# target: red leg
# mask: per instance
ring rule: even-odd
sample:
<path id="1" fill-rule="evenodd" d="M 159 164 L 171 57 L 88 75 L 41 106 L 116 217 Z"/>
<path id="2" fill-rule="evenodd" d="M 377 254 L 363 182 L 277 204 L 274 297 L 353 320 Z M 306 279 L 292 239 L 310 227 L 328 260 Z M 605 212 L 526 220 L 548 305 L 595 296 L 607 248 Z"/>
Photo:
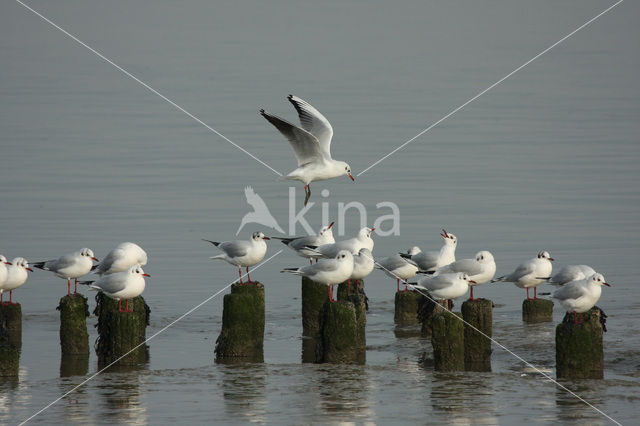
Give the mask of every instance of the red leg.
<path id="1" fill-rule="evenodd" d="M 68 277 L 68 295 L 69 295 L 71 294 L 70 289 L 70 280 Z"/>
<path id="2" fill-rule="evenodd" d="M 308 260 L 310 261 L 310 265 L 313 265 L 313 259 L 311 258 Z"/>
<path id="3" fill-rule="evenodd" d="M 407 288 L 408 284 L 407 280 L 405 280 L 405 290 L 404 290 L 405 292 L 408 291 L 408 286 Z"/>
<path id="4" fill-rule="evenodd" d="M 122 312 L 121 307 L 121 299 L 119 299 L 118 302 L 118 311 L 121 312 Z"/>
<path id="5" fill-rule="evenodd" d="M 473 292 L 473 286 L 470 286 L 470 300 L 473 301 L 474 301 Z"/>
<path id="6" fill-rule="evenodd" d="M 534 287 L 534 299 L 537 299 L 537 287 Z"/>
<path id="7" fill-rule="evenodd" d="M 75 278 L 74 283 L 75 289 L 74 293 L 77 293 L 77 285 L 78 281 L 77 278 Z"/>
<path id="8" fill-rule="evenodd" d="M 239 284 L 243 284 L 242 277 L 242 270 L 240 266 L 239 268 Z"/>
<path id="9" fill-rule="evenodd" d="M 246 269 L 247 273 L 247 281 L 248 285 L 250 283 L 252 283 L 249 273 L 249 268 L 247 265 Z"/>
<path id="10" fill-rule="evenodd" d="M 526 288 L 527 300 L 531 300 L 529 296 L 529 289 L 528 287 Z"/>

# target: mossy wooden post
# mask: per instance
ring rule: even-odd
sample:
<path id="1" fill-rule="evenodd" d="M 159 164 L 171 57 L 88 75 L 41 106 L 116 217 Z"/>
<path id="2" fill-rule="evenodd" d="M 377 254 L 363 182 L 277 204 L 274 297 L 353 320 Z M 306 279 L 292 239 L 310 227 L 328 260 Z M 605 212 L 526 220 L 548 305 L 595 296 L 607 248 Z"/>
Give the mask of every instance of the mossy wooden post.
<path id="1" fill-rule="evenodd" d="M 403 291 L 395 293 L 395 307 L 394 320 L 397 325 L 403 326 L 417 324 L 421 323 L 418 317 L 419 304 L 422 295 L 416 291 Z"/>
<path id="2" fill-rule="evenodd" d="M 461 307 L 462 316 L 465 321 L 464 328 L 464 356 L 465 370 L 470 371 L 491 372 L 491 352 L 492 354 L 491 341 L 485 336 L 492 337 L 492 316 L 493 304 L 490 300 L 484 299 L 475 299 L 474 301 L 468 300 L 463 303 Z M 475 330 L 465 323 L 471 324 L 471 325 L 481 331 L 484 335 Z"/>
<path id="3" fill-rule="evenodd" d="M 60 337 L 61 351 L 63 355 L 88 355 L 90 352 L 89 341 L 89 337 L 86 324 L 86 319 L 89 315 L 88 305 L 86 297 L 78 293 L 75 293 L 61 298 L 57 308 L 60 312 Z"/>
<path id="4" fill-rule="evenodd" d="M 248 285 L 236 284 L 231 285 L 231 293 L 224 296 L 223 307 L 222 330 L 217 340 L 215 349 L 216 361 L 222 361 L 226 359 L 241 359 L 252 362 L 263 362 L 264 358 L 263 352 L 265 320 L 265 289 L 263 284 L 257 283 Z"/>
<path id="5" fill-rule="evenodd" d="M 99 335 L 95 347 L 98 358 L 98 364 L 100 368 L 113 362 L 133 349 L 138 347 L 122 359 L 118 361 L 117 365 L 135 365 L 147 362 L 149 357 L 148 346 L 142 343 L 146 340 L 146 328 L 149 323 L 150 310 L 141 295 L 129 301 L 129 307 L 134 312 L 119 312 L 117 300 L 112 299 L 100 292 L 96 296 L 96 306 L 94 313 L 98 318 L 97 328 Z"/>
<path id="6" fill-rule="evenodd" d="M 522 313 L 523 321 L 530 323 L 549 322 L 553 320 L 553 303 L 551 300 L 541 299 L 524 299 L 522 307 Z"/>
<path id="7" fill-rule="evenodd" d="M 14 378 L 18 376 L 19 372 L 19 351 L 11 342 L 10 334 L 8 329 L 4 310 L 0 309 L 0 381 L 3 378 Z"/>
<path id="8" fill-rule="evenodd" d="M 439 306 L 431 321 L 432 327 L 432 331 L 431 340 L 434 352 L 434 369 L 438 371 L 463 371 L 465 367 L 464 358 L 464 323 L 460 320 L 461 314 L 443 310 L 445 309 Z"/>
<path id="9" fill-rule="evenodd" d="M 301 289 L 302 291 L 302 316 L 303 336 L 310 337 L 316 339 L 321 337 L 320 328 L 320 315 L 324 303 L 328 301 L 328 290 L 326 285 L 315 282 L 306 277 L 302 277 Z"/>
<path id="10" fill-rule="evenodd" d="M 574 324 L 573 313 L 565 315 L 564 321 L 556 326 L 556 366 L 557 378 L 570 379 L 602 379 L 604 359 L 603 350 L 603 328 L 600 321 L 600 310 L 593 308 L 591 310 L 583 314 L 583 322 L 579 324 Z"/>
<path id="11" fill-rule="evenodd" d="M 437 311 L 437 304 L 432 300 L 431 296 L 427 297 L 421 294 L 418 304 L 418 318 L 421 324 L 421 333 L 422 337 L 430 337 L 432 330 L 432 325 L 431 323 L 433 316 Z"/>
<path id="12" fill-rule="evenodd" d="M 9 304 L 0 306 L 0 315 L 4 324 L 7 337 L 8 337 L 8 342 L 19 351 L 22 345 L 22 313 L 20 303 L 10 305 Z"/>
<path id="13" fill-rule="evenodd" d="M 67 354 L 63 353 L 61 356 L 60 369 L 60 377 L 84 376 L 88 373 L 89 359 L 89 354 Z"/>
<path id="14" fill-rule="evenodd" d="M 341 300 L 337 302 L 327 302 L 323 307 L 321 319 L 322 347 L 318 354 L 317 362 L 330 363 L 343 363 L 364 364 L 366 357 L 366 340 L 364 330 L 366 323 L 366 311 L 363 300 L 358 300 L 363 296 L 351 296 L 356 298 L 355 302 L 350 300 Z"/>

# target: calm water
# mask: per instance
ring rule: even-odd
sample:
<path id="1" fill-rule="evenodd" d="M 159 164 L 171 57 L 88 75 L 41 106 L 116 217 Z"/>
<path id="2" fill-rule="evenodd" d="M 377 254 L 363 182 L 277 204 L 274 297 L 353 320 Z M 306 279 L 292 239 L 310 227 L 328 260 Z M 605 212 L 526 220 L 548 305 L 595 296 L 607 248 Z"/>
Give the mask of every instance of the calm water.
<path id="1" fill-rule="evenodd" d="M 578 394 L 623 424 L 635 422 L 640 389 L 640 342 L 635 325 L 640 318 L 636 270 L 640 245 L 640 140 L 640 102 L 637 3 L 627 1 L 396 154 L 351 182 L 344 178 L 314 185 L 308 221 L 317 229 L 324 201 L 333 221 L 340 202 L 359 201 L 366 205 L 369 224 L 390 210 L 375 208 L 382 201 L 396 202 L 401 212 L 400 236 L 376 237 L 375 255 L 384 256 L 418 243 L 425 249 L 439 248 L 441 227 L 459 236 L 458 258 L 471 257 L 481 248 L 493 251 L 501 275 L 542 250 L 549 250 L 559 266 L 585 262 L 604 274 L 613 287 L 605 289 L 599 304 L 610 316 L 605 337 L 605 381 L 564 382 Z M 257 113 L 260 106 L 294 121 L 296 115 L 284 97 L 290 92 L 309 100 L 330 119 L 335 130 L 333 157 L 348 160 L 355 174 L 609 6 L 607 1 L 563 2 L 490 1 L 482 2 L 337 2 L 239 1 L 229 6 L 206 1 L 60 2 L 31 1 L 33 7 L 281 172 L 290 172 L 295 162 L 289 145 Z M 148 251 L 150 280 L 144 295 L 153 312 L 149 336 L 236 278 L 234 267 L 207 260 L 216 250 L 199 238 L 231 239 L 248 210 L 242 189 L 251 184 L 286 230 L 289 211 L 287 184 L 277 181 L 277 175 L 139 85 L 19 5 L 9 0 L 0 5 L 0 253 L 42 261 L 88 245 L 101 257 L 121 241 L 136 241 Z M 432 349 L 428 340 L 396 333 L 393 323 L 394 283 L 377 271 L 368 278 L 367 364 L 363 366 L 302 365 L 299 281 L 278 271 L 305 262 L 286 250 L 253 275 L 267 285 L 267 318 L 264 365 L 214 365 L 213 346 L 221 326 L 221 295 L 151 341 L 149 365 L 134 371 L 107 371 L 33 420 L 42 423 L 207 423 L 341 423 L 543 423 L 572 422 L 607 423 L 606 419 L 495 346 L 491 374 L 437 374 L 418 360 Z M 85 379 L 83 375 L 61 378 L 57 304 L 67 286 L 55 276 L 37 270 L 15 295 L 24 312 L 20 379 L 0 385 L 0 422 L 18 423 Z M 509 283 L 480 286 L 477 295 L 494 300 L 494 337 L 526 359 L 554 374 L 554 323 L 530 326 L 521 323 L 522 291 Z M 349 236 L 361 226 L 357 212 L 351 209 L 343 222 Z M 254 230 L 275 231 L 250 224 L 240 233 L 245 237 Z M 95 356 L 90 357 L 88 375 L 98 370 Z M 88 319 L 92 342 L 95 338 L 94 317 Z M 272 241 L 268 256 L 282 248 Z M 555 323 L 564 315 L 556 306 Z"/>

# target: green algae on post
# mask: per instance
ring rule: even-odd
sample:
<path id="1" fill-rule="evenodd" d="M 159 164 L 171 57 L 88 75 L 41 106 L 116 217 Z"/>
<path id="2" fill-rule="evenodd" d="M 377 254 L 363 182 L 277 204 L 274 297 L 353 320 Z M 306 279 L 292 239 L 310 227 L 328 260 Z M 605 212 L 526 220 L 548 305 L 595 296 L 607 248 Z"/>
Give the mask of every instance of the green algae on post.
<path id="1" fill-rule="evenodd" d="M 420 322 L 418 315 L 420 300 L 423 296 L 416 291 L 403 291 L 395 293 L 395 307 L 394 320 L 396 324 L 401 326 L 419 324 Z"/>
<path id="2" fill-rule="evenodd" d="M 460 319 L 461 313 L 452 313 L 439 306 L 431 321 L 432 329 L 431 341 L 433 346 L 434 362 L 434 369 L 437 371 L 462 371 L 465 369 L 464 356 L 464 324 Z"/>
<path id="3" fill-rule="evenodd" d="M 9 343 L 17 349 L 20 350 L 22 346 L 22 313 L 20 303 L 10 304 L 0 306 L 0 316 L 4 326 Z"/>
<path id="4" fill-rule="evenodd" d="M 323 307 L 321 324 L 322 340 L 321 351 L 317 351 L 318 355 L 318 362 L 325 363 L 341 363 L 364 364 L 366 359 L 366 340 L 364 330 L 366 323 L 366 313 L 363 300 L 356 304 L 349 299 L 331 303 L 327 301 Z"/>
<path id="5" fill-rule="evenodd" d="M 530 323 L 549 322 L 553 320 L 553 303 L 551 300 L 541 299 L 524 299 L 522 307 L 522 315 L 523 321 Z"/>
<path id="6" fill-rule="evenodd" d="M 5 316 L 5 311 L 0 308 L 0 377 L 18 378 L 19 370 L 19 349 L 11 343 L 11 339 L 7 325 L 7 319 Z"/>
<path id="7" fill-rule="evenodd" d="M 254 362 L 263 362 L 263 353 L 265 318 L 265 289 L 263 283 L 245 284 L 232 284 L 231 293 L 224 296 L 222 326 L 221 332 L 216 342 L 215 352 L 216 356 L 216 362 L 220 362 L 225 359 L 236 358 Z"/>
<path id="8" fill-rule="evenodd" d="M 61 298 L 57 308 L 60 312 L 60 337 L 61 351 L 63 355 L 88 355 L 90 352 L 88 331 L 87 330 L 86 319 L 89 315 L 88 305 L 86 297 L 78 293 L 75 293 Z"/>
<path id="9" fill-rule="evenodd" d="M 461 307 L 462 316 L 465 322 L 464 327 L 464 352 L 465 370 L 470 371 L 491 372 L 491 341 L 488 337 L 492 337 L 492 317 L 493 305 L 492 301 L 485 299 L 476 299 L 464 301 Z M 480 333 L 470 326 L 475 327 L 485 335 Z"/>
<path id="10" fill-rule="evenodd" d="M 600 312 L 599 308 L 593 308 L 582 315 L 583 322 L 575 325 L 573 313 L 567 313 L 562 322 L 556 326 L 556 368 L 557 378 L 570 379 L 603 379 L 604 360 L 603 339 L 603 328 L 601 323 Z"/>

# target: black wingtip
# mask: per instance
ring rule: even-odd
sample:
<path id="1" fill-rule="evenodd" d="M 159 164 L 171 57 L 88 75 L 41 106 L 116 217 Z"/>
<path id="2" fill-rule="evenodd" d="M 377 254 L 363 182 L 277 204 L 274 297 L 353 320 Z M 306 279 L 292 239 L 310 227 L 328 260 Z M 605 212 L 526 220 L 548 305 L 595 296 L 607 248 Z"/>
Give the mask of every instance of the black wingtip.
<path id="1" fill-rule="evenodd" d="M 44 269 L 45 262 L 38 262 L 34 263 L 31 263 L 31 266 L 41 269 Z"/>
<path id="2" fill-rule="evenodd" d="M 290 94 L 286 97 L 290 100 L 292 100 L 293 96 L 294 95 Z"/>
<path id="3" fill-rule="evenodd" d="M 95 264 L 97 265 L 93 265 L 91 269 L 91 271 L 93 271 L 97 269 L 99 265 L 100 264 Z"/>
<path id="4" fill-rule="evenodd" d="M 205 239 L 201 239 L 204 241 L 209 242 L 216 246 L 217 247 L 220 243 L 221 242 L 217 242 Z"/>
<path id="5" fill-rule="evenodd" d="M 90 285 L 96 281 L 78 281 L 78 284 L 85 285 Z"/>
<path id="6" fill-rule="evenodd" d="M 399 253 L 399 255 L 403 258 L 407 259 L 411 259 L 412 255 L 411 255 L 407 253 Z"/>

